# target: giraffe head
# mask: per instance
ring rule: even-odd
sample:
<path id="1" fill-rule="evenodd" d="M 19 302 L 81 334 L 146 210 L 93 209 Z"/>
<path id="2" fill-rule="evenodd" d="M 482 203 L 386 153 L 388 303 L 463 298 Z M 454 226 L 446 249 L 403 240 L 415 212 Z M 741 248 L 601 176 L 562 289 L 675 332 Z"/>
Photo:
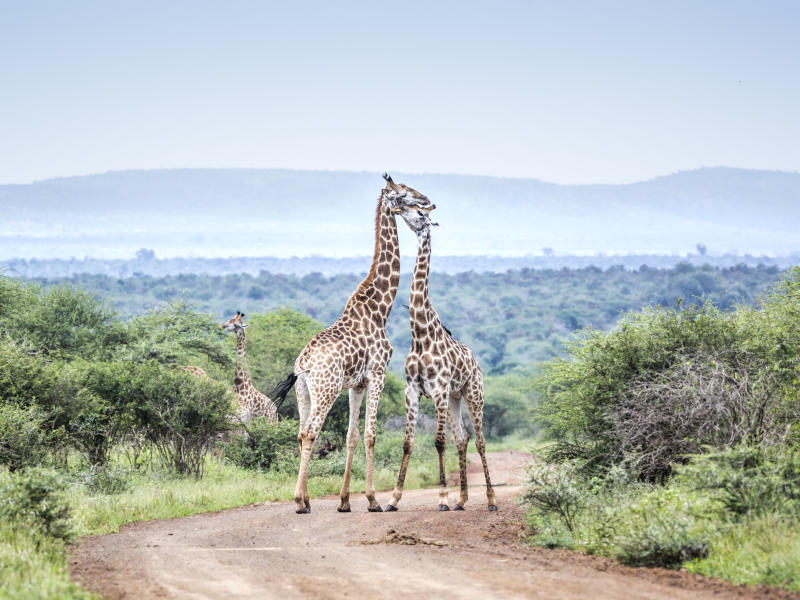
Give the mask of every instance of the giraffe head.
<path id="1" fill-rule="evenodd" d="M 220 328 L 226 331 L 237 331 L 245 328 L 249 325 L 243 323 L 244 313 L 237 311 L 234 317 L 219 325 Z"/>
<path id="2" fill-rule="evenodd" d="M 432 225 L 438 225 L 430 220 L 429 214 L 435 207 L 426 196 L 404 184 L 396 184 L 388 174 L 384 174 L 386 185 L 382 192 L 383 198 L 389 205 L 394 214 L 399 214 L 413 231 L 418 233 L 428 228 Z"/>

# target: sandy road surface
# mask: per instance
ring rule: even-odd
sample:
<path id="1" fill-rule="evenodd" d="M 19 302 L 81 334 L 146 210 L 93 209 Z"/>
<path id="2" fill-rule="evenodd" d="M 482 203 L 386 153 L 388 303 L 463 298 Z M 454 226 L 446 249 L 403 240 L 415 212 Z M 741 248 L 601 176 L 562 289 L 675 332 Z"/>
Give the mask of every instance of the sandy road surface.
<path id="1" fill-rule="evenodd" d="M 528 548 L 518 543 L 524 520 L 515 502 L 521 470 L 529 457 L 522 453 L 509 451 L 490 454 L 493 481 L 503 484 L 497 487 L 499 512 L 487 511 L 483 486 L 471 487 L 466 511 L 437 512 L 437 490 L 406 491 L 397 513 L 367 513 L 363 494 L 352 497 L 352 514 L 337 513 L 338 498 L 313 499 L 311 515 L 295 515 L 293 502 L 270 503 L 174 520 L 127 525 L 120 533 L 87 538 L 71 555 L 72 578 L 110 599 L 182 598 L 201 599 L 248 598 L 394 598 L 403 593 L 415 598 L 593 598 L 601 599 L 638 598 L 794 598 L 790 594 L 773 589 L 738 587 L 682 572 L 622 567 L 604 559 L 567 552 Z M 471 455 L 470 482 L 483 480 L 477 455 Z M 385 506 L 390 494 L 384 491 L 377 498 Z M 452 504 L 458 493 L 453 488 L 450 495 Z"/>

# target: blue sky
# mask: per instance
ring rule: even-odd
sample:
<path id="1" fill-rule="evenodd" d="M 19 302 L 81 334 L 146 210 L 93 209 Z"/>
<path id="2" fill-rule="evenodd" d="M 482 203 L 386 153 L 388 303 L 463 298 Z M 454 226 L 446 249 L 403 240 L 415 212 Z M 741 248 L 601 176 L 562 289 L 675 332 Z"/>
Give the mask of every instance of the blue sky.
<path id="1" fill-rule="evenodd" d="M 384 3 L 236 2 L 18 2 L 0 1 L 0 183 L 22 183 L 45 178 L 133 168 L 192 167 L 272 167 L 384 171 L 467 173 L 536 178 L 563 183 L 630 182 L 676 171 L 714 165 L 800 171 L 800 2 L 423 2 Z"/>

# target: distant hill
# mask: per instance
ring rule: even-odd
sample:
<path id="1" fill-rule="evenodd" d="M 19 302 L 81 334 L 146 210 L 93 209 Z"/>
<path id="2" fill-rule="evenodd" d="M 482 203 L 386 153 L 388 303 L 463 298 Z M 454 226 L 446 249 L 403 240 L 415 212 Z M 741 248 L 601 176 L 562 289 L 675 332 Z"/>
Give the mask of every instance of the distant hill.
<path id="1" fill-rule="evenodd" d="M 343 257 L 369 254 L 372 246 L 372 210 L 383 182 L 379 174 L 317 171 L 184 169 L 178 170 L 128 171 L 48 180 L 26 185 L 0 185 L 0 259 L 77 257 L 132 258 L 138 248 L 152 248 L 159 258 L 182 256 L 311 256 Z M 712 253 L 729 252 L 788 255 L 800 249 L 800 174 L 725 168 L 705 168 L 626 185 L 560 185 L 529 179 L 392 173 L 396 181 L 402 181 L 431 197 L 438 207 L 434 214 L 442 227 L 434 233 L 434 251 L 441 255 L 487 255 L 520 256 L 552 248 L 556 254 L 669 254 L 695 252 L 695 244 L 704 243 Z M 401 224 L 403 253 L 412 255 L 416 244 Z"/>

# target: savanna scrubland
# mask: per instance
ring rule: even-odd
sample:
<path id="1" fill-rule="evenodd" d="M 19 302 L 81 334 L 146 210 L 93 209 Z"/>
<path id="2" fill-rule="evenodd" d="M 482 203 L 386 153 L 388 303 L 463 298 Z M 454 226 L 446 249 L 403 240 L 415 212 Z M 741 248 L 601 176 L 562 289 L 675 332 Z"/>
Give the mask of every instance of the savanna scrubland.
<path id="1" fill-rule="evenodd" d="M 800 270 L 743 267 L 720 269 L 679 265 L 671 269 L 516 271 L 500 274 L 432 275 L 431 294 L 446 324 L 475 350 L 487 375 L 485 423 L 497 446 L 535 447 L 538 458 L 521 501 L 527 506 L 531 543 L 604 555 L 632 565 L 679 567 L 740 582 L 772 584 L 800 590 L 800 466 L 797 417 L 800 382 Z M 256 420 L 243 432 L 231 432 L 232 399 L 227 387 L 233 371 L 234 341 L 216 328 L 222 316 L 243 308 L 248 314 L 247 352 L 253 381 L 264 392 L 287 373 L 307 339 L 336 317 L 358 276 L 261 276 L 77 277 L 70 280 L 27 282 L 0 277 L 0 514 L 0 576 L 12 596 L 88 597 L 68 579 L 64 549 L 76 536 L 114 531 L 130 521 L 179 516 L 291 496 L 297 469 L 295 408 L 293 396 L 281 407 L 281 423 L 276 429 Z M 402 437 L 392 426 L 403 411 L 403 380 L 391 373 L 382 397 L 376 463 L 376 487 L 392 488 L 402 451 Z M 329 416 L 312 465 L 311 494 L 337 493 L 344 465 L 342 442 L 347 422 L 347 403 L 338 401 Z M 407 484 L 422 487 L 436 481 L 433 443 L 423 435 L 416 443 Z M 398 360 L 405 356 L 407 315 L 397 306 L 388 325 Z M 177 366 L 200 365 L 211 379 L 196 379 Z M 357 452 L 353 479 L 363 476 L 363 453 Z"/>

